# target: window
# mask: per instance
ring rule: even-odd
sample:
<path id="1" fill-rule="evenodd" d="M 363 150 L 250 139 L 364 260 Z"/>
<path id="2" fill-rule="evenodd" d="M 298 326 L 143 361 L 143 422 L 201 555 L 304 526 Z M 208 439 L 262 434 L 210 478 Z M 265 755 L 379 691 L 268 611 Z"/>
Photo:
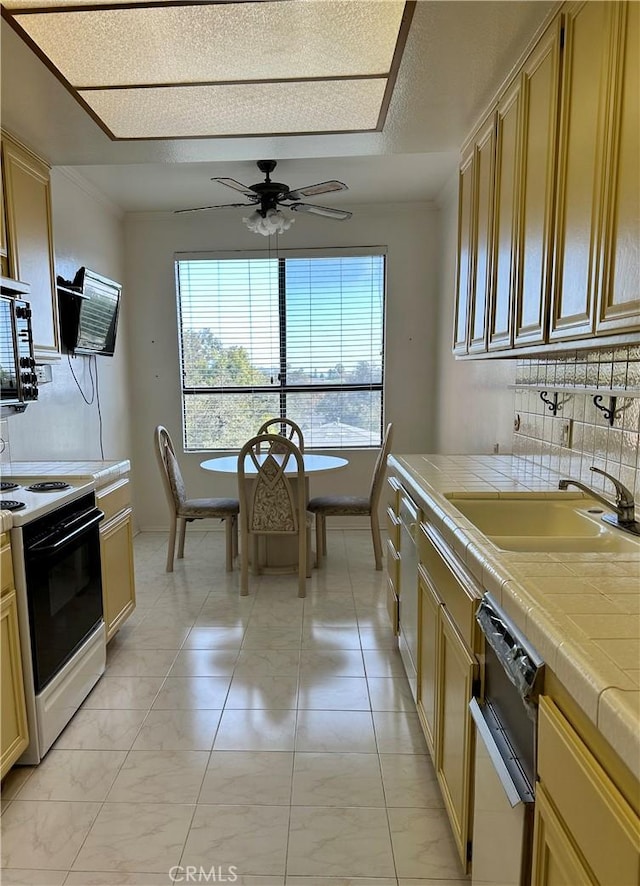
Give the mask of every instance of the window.
<path id="1" fill-rule="evenodd" d="M 378 250 L 360 254 L 310 256 L 292 252 L 276 257 L 207 258 L 179 255 L 176 263 L 181 356 L 184 439 L 186 450 L 238 449 L 267 418 L 287 415 L 303 429 L 306 448 L 378 447 L 381 443 L 382 421 L 385 258 Z"/>

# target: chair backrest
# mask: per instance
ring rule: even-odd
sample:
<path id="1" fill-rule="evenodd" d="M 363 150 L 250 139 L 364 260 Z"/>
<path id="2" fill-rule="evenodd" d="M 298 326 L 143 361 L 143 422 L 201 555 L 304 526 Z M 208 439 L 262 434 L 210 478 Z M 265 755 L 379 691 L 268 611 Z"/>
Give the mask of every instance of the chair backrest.
<path id="1" fill-rule="evenodd" d="M 252 438 L 244 444 L 238 458 L 238 469 L 240 517 L 250 532 L 269 534 L 293 534 L 298 532 L 301 522 L 304 527 L 306 507 L 306 489 L 303 457 L 297 446 L 291 441 L 278 435 L 262 434 Z M 247 463 L 253 464 L 257 473 L 246 471 Z M 294 488 L 293 479 L 298 480 Z M 249 487 L 248 480 L 253 480 Z"/>
<path id="2" fill-rule="evenodd" d="M 302 430 L 293 420 L 286 418 L 271 418 L 262 424 L 257 433 L 258 435 L 269 434 L 276 434 L 285 437 L 295 443 L 301 452 L 304 452 L 304 439 Z"/>
<path id="3" fill-rule="evenodd" d="M 381 492 L 386 468 L 387 458 L 391 449 L 393 433 L 393 424 L 389 423 L 386 428 L 381 448 L 375 463 L 370 490 L 370 504 L 372 510 L 377 507 Z"/>
<path id="4" fill-rule="evenodd" d="M 177 512 L 186 499 L 186 490 L 171 438 L 166 428 L 158 424 L 154 433 L 156 455 L 161 473 L 165 492 L 170 508 Z"/>

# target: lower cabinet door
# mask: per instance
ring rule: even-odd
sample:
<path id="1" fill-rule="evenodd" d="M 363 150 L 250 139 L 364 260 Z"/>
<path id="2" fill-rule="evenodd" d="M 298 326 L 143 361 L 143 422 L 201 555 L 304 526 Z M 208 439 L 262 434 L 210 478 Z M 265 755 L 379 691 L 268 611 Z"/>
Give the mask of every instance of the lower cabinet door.
<path id="1" fill-rule="evenodd" d="M 575 850 L 542 785 L 538 784 L 536 791 L 532 883 L 538 886 L 596 886 L 595 882 L 588 874 Z"/>
<path id="2" fill-rule="evenodd" d="M 417 706 L 428 748 L 432 758 L 435 759 L 435 731 L 437 696 L 438 616 L 441 605 L 423 571 L 419 566 L 419 623 L 418 674 L 418 693 Z"/>
<path id="3" fill-rule="evenodd" d="M 469 846 L 471 838 L 471 786 L 473 778 L 474 731 L 468 705 L 473 695 L 473 685 L 478 673 L 478 662 L 462 639 L 444 607 L 439 608 L 438 657 L 439 685 L 435 764 L 438 778 L 462 864 L 466 870 L 469 865 Z"/>
<path id="4" fill-rule="evenodd" d="M 129 509 L 103 526 L 100 531 L 101 549 L 104 617 L 108 641 L 110 640 L 135 608 L 135 592 L 131 510 Z"/>
<path id="5" fill-rule="evenodd" d="M 11 590 L 2 597 L 0 604 L 0 652 L 1 664 L 0 677 L 1 681 L 0 692 L 1 709 L 0 732 L 0 777 L 3 778 L 28 744 L 28 733 L 17 610 L 16 590 Z"/>

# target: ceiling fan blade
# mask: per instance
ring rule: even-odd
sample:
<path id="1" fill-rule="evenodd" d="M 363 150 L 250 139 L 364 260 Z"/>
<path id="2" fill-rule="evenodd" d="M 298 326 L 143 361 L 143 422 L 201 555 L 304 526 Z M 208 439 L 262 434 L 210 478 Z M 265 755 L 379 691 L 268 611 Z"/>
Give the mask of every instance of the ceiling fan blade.
<path id="1" fill-rule="evenodd" d="M 348 190 L 348 186 L 340 181 L 332 180 L 294 189 L 289 192 L 290 198 L 296 200 L 300 197 L 307 197 L 340 190 Z"/>
<path id="2" fill-rule="evenodd" d="M 344 210 L 298 202 L 286 207 L 287 208 L 297 212 L 303 212 L 320 215 L 338 220 L 346 220 L 352 217 L 352 212 Z"/>
<path id="3" fill-rule="evenodd" d="M 215 181 L 249 196 L 255 196 L 255 191 L 234 179 L 222 177 L 216 177 L 211 179 L 211 181 Z"/>
<path id="4" fill-rule="evenodd" d="M 175 214 L 191 212 L 195 212 L 220 209 L 225 208 L 231 208 L 250 207 L 255 206 L 258 201 L 258 199 L 252 203 L 235 203 L 198 207 L 178 210 L 174 210 Z"/>

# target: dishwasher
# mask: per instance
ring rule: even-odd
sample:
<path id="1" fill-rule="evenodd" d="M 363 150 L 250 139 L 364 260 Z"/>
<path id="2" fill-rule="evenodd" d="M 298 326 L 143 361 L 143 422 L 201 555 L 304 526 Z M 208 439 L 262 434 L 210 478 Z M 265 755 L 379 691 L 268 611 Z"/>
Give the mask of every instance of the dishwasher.
<path id="1" fill-rule="evenodd" d="M 472 886 L 527 886 L 530 882 L 533 829 L 534 794 L 536 757 L 537 701 L 543 678 L 544 665 L 540 656 L 491 596 L 485 593 L 475 616 L 485 640 L 483 700 L 472 699 L 469 706 L 476 730 L 472 856 Z"/>
<path id="2" fill-rule="evenodd" d="M 404 489 L 401 496 L 399 516 L 401 524 L 400 549 L 399 649 L 410 686 L 414 702 L 417 698 L 418 602 L 418 564 L 417 533 L 419 525 L 420 510 Z"/>

